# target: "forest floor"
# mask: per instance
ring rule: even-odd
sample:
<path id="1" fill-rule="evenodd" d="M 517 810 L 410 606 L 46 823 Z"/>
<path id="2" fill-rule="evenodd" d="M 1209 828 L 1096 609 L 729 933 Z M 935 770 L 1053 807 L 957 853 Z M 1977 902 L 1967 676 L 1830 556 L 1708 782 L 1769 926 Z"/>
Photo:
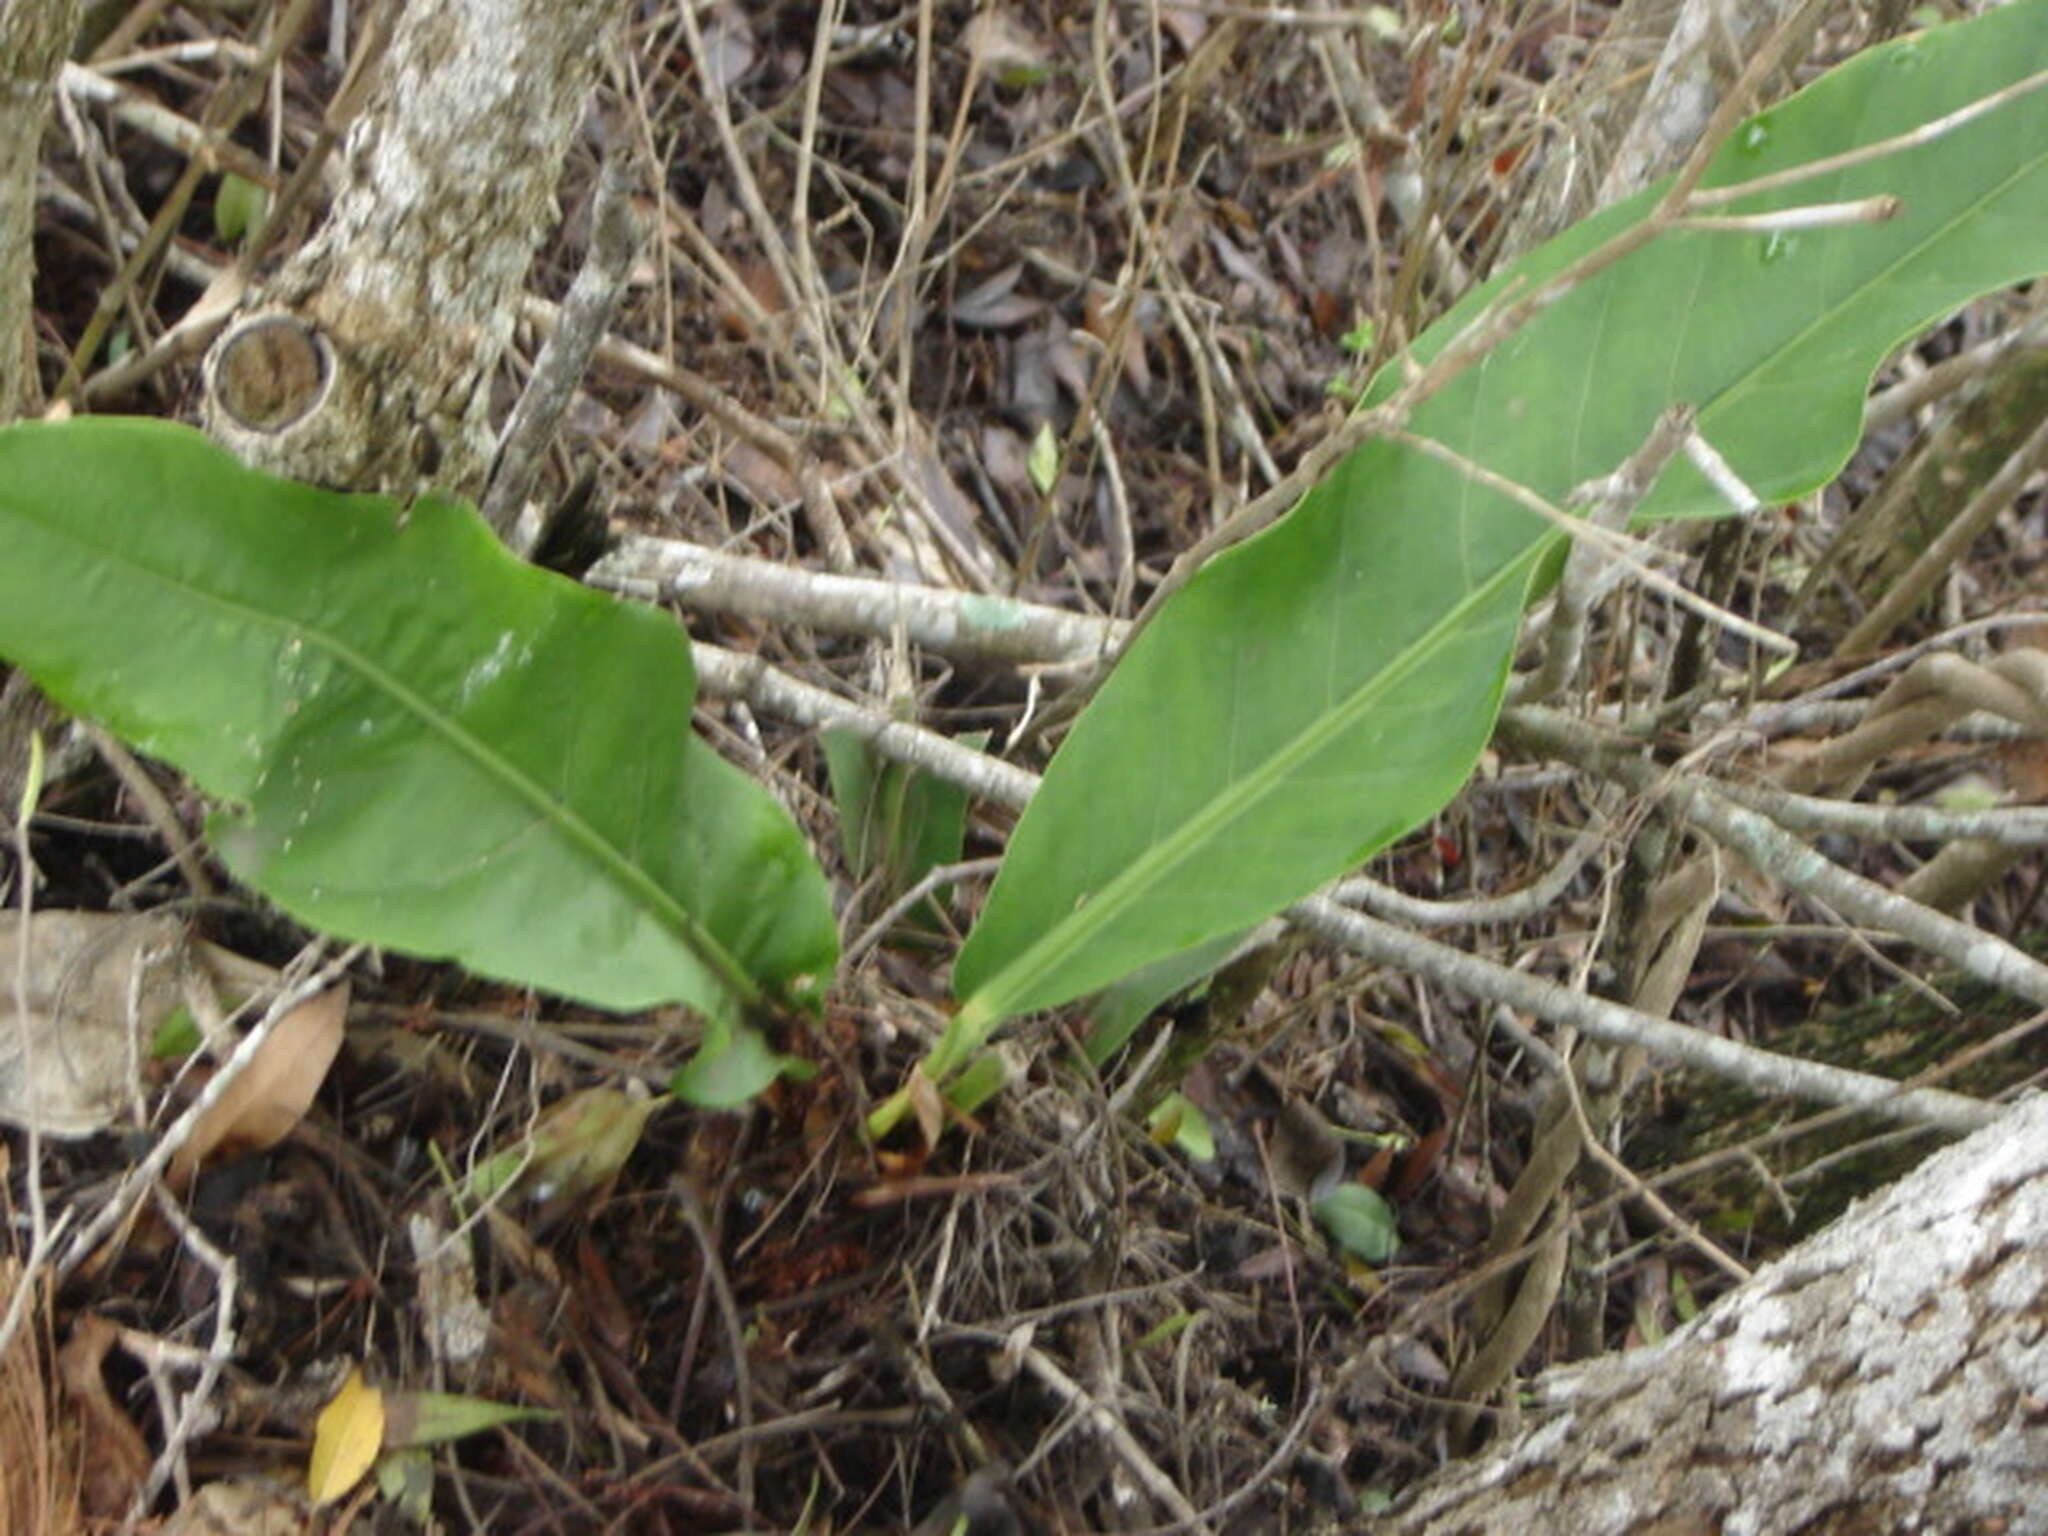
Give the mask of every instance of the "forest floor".
<path id="1" fill-rule="evenodd" d="M 1509 1203 L 1548 1103 L 1547 1029 L 1437 984 L 1291 936 L 1259 949 L 1093 1062 L 1086 1007 L 1033 1017 L 1005 1034 L 1017 1080 L 984 1105 L 874 1146 L 862 1118 L 903 1084 L 948 1007 L 950 966 L 1015 814 L 974 800 L 935 898 L 885 925 L 901 868 L 850 856 L 842 822 L 895 804 L 834 787 L 819 733 L 707 686 L 698 729 L 793 811 L 831 875 L 848 956 L 820 1018 L 781 1026 L 776 1043 L 818 1069 L 731 1113 L 659 1104 L 616 1171 L 534 1178 L 467 1225 L 457 1183 L 567 1100 L 632 1126 L 699 1038 L 682 1014 L 618 1019 L 389 953 L 355 965 L 347 1037 L 304 1124 L 273 1150 L 202 1171 L 180 1214 L 166 1197 L 72 1272 L 0 1368 L 0 1460 L 47 1469 L 49 1508 L 96 1529 L 145 1504 L 155 1523 L 218 1483 L 224 1529 L 296 1529 L 316 1415 L 355 1366 L 393 1404 L 432 1389 L 543 1412 L 456 1438 L 328 1506 L 328 1529 L 559 1531 L 1272 1532 L 1349 1529 L 1458 1449 L 1451 1406 Z M 646 238 L 602 355 L 552 455 L 556 490 L 587 492 L 579 576 L 605 541 L 678 540 L 800 572 L 830 565 L 833 513 L 867 576 L 987 589 L 1101 619 L 1133 617 L 1178 555 L 1332 433 L 1359 383 L 1475 280 L 1571 216 L 1543 169 L 1588 134 L 1604 4 L 1416 5 L 1282 12 L 1218 5 L 858 4 L 817 51 L 814 6 L 639 7 L 573 153 L 533 293 L 559 300 L 582 265 L 600 160 L 625 158 Z M 1826 1145 L 1746 1142 L 1655 1207 L 1602 1167 L 1566 1187 L 1577 1242 L 1560 1303 L 1533 1326 L 1520 1370 L 1659 1337 L 1697 1311 L 1842 1199 L 1815 1185 L 1879 1128 L 1856 1122 Z M 1443 929 L 1458 946 L 1569 984 L 1603 986 L 1632 817 L 1568 768 L 1498 743 L 1465 793 L 1366 871 L 1406 897 L 1459 904 L 1550 884 L 1548 898 Z M 1081 671 L 929 655 L 889 636 L 827 632 L 797 579 L 749 612 L 677 608 L 691 635 L 1042 771 Z M 201 839 L 205 806 L 169 771 L 87 750 L 49 783 L 28 833 L 43 909 L 192 911 L 209 942 L 282 966 L 308 936 L 236 888 L 196 905 L 161 818 Z M 1816 1021 L 1947 980 L 1734 872 L 1669 1014 L 1751 1043 L 1809 1047 Z M 123 266 L 111 246 L 156 215 L 185 164 L 158 124 L 77 95 L 51 130 L 36 258 L 48 385 Z M 1948 396 L 1872 438 L 1828 492 L 1752 519 L 1724 599 L 1826 659 L 1862 604 L 1852 580 L 1809 582 L 1910 447 L 1950 419 Z M 94 69 L 196 122 L 242 44 L 234 7 L 170 7 L 94 54 Z M 1605 1139 L 1641 1179 L 1709 1150 L 1717 1122 L 1756 1138 L 1801 1112 L 1649 1071 Z M 1901 647 L 1969 618 L 2039 607 L 2048 525 L 2037 491 L 1990 525 Z M 209 175 L 158 263 L 125 291 L 114 353 L 147 349 L 233 255 L 234 197 Z M 237 138 L 256 163 L 304 153 L 349 53 L 316 19 Z M 1888 758 L 1866 793 L 1914 801 L 1963 779 L 2039 799 L 2040 751 L 1945 737 Z M 83 1224 L 150 1143 L 137 1124 L 39 1147 L 46 1208 Z M 1305 1191 L 1332 1170 L 1390 1203 L 1399 1249 L 1374 1267 L 1348 1256 L 1306 1212 Z M 1626 695 L 1636 629 L 1674 626 L 1626 590 L 1596 615 L 1584 707 Z M 2031 322 L 2009 295 L 1971 307 L 1886 366 L 1882 389 Z M 2041 925 L 2038 856 L 1984 882 L 1969 913 L 2009 937 Z M 96 408 L 188 417 L 197 360 L 157 369 Z M 1796 83 L 1870 44 L 1860 8 L 1842 7 L 1789 71 Z M 820 328 L 874 365 L 857 399 L 801 364 Z M 1886 882 L 1913 868 L 1897 844 L 1834 850 Z M 1177 1085 L 1214 1142 L 1200 1159 L 1188 1124 L 1149 1113 Z M 11 1130 L 0 1148 L 17 1211 L 29 1145 Z M 523 327 L 500 391 L 508 408 L 538 340 Z M 489 1329 L 481 1352 L 448 1354 L 464 1318 Z M 894 516 L 911 485 L 938 521 Z M 2028 1076 L 2009 1053 L 1982 1092 Z M 637 591 L 615 556 L 597 582 Z"/>

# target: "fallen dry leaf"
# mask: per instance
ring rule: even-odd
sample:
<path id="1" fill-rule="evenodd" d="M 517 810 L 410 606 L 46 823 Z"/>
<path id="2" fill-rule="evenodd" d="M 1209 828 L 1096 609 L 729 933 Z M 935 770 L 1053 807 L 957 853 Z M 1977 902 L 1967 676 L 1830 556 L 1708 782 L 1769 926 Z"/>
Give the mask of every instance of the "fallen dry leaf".
<path id="1" fill-rule="evenodd" d="M 1049 307 L 1043 299 L 1016 291 L 1025 269 L 1023 262 L 1013 262 L 955 299 L 949 313 L 955 323 L 973 329 L 1000 330 L 1016 326 L 1045 312 Z"/>
<path id="2" fill-rule="evenodd" d="M 406 1219 L 407 1236 L 413 1252 L 424 1333 L 433 1359 L 466 1375 L 481 1356 L 489 1340 L 489 1315 L 477 1298 L 473 1256 L 468 1233 L 450 1234 L 436 1217 L 425 1212 L 413 1212 Z"/>
<path id="3" fill-rule="evenodd" d="M 163 913 L 132 914 L 63 910 L 36 911 L 25 924 L 19 911 L 0 911 L 0 915 L 0 1121 L 25 1126 L 33 1116 L 42 1134 L 77 1138 L 97 1133 L 120 1120 L 137 1100 L 138 1074 L 152 1038 L 174 1011 L 195 997 L 209 998 L 223 1012 L 274 981 L 274 971 L 193 938 L 183 920 Z M 26 967 L 26 1015 L 18 1020 L 13 1002 L 17 967 Z"/>
<path id="4" fill-rule="evenodd" d="M 334 1398 L 323 1408 L 316 1421 L 315 1438 L 308 1470 L 307 1492 L 317 1507 L 344 1497 L 367 1474 L 382 1448 L 385 1426 L 383 1394 L 366 1383 L 359 1367 L 353 1369 Z"/>
<path id="5" fill-rule="evenodd" d="M 939 1088 L 924 1072 L 921 1063 L 913 1067 L 906 1085 L 914 1117 L 919 1128 L 923 1144 L 926 1150 L 936 1146 L 943 1132 L 945 1117 L 945 1106 Z"/>
<path id="6" fill-rule="evenodd" d="M 5 1002 L 0 1004 L 0 1120 L 26 1126 L 32 1119 L 44 1135 L 92 1135 L 116 1121 L 132 1098 L 138 1065 L 149 1036 L 183 1000 L 183 977 L 191 959 L 188 931 L 183 921 L 171 916 L 62 911 L 35 912 L 25 925 L 18 911 L 0 912 L 0 972 L 5 978 Z M 14 996 L 17 967 L 26 967 L 26 1016 L 17 1016 Z"/>
<path id="7" fill-rule="evenodd" d="M 2048 800 L 2048 742 L 2035 740 L 2008 743 L 1999 750 L 1998 758 L 2001 769 L 2015 801 L 2024 804 L 2036 804 Z"/>
<path id="8" fill-rule="evenodd" d="M 310 1107 L 340 1047 L 345 1027 L 349 988 L 345 982 L 296 1007 L 279 1022 L 270 1037 L 196 1127 L 171 1162 L 170 1175 L 174 1183 L 184 1184 L 211 1157 L 228 1158 L 266 1149 L 287 1137 Z"/>
<path id="9" fill-rule="evenodd" d="M 1031 82 L 1049 66 L 1049 49 L 1011 14 L 997 7 L 979 11 L 963 33 L 962 44 L 976 70 L 1012 88 Z"/>
<path id="10" fill-rule="evenodd" d="M 102 1373 L 103 1360 L 119 1337 L 116 1325 L 94 1313 L 80 1315 L 58 1357 L 58 1371 L 68 1409 L 76 1422 L 85 1454 L 81 1459 L 80 1507 L 88 1519 L 111 1520 L 123 1517 L 148 1476 L 153 1461 L 141 1433 L 109 1395 Z"/>

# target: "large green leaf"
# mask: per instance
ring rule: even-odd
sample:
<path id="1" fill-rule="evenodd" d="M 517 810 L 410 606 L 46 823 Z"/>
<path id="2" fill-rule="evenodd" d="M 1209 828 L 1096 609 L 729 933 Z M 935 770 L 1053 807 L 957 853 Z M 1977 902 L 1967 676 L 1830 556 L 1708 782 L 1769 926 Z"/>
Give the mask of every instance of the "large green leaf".
<path id="1" fill-rule="evenodd" d="M 1205 568 L 1140 638 L 1069 735 L 1012 839 L 1001 876 L 955 970 L 963 1006 L 938 1063 L 951 1065 L 1004 1016 L 1074 998 L 1152 961 L 1261 920 L 1431 815 L 1464 781 L 1492 726 L 1528 577 L 1558 536 L 1530 512 L 1411 447 L 1375 440 L 1351 455 L 1277 527 Z M 2032 90 L 1945 136 L 1721 211 L 1741 213 L 1890 193 L 1904 204 L 1892 222 L 1772 235 L 1694 231 L 1665 235 L 1578 286 L 1413 413 L 1411 428 L 1554 500 L 1626 459 L 1669 404 L 1694 404 L 1706 436 L 1766 500 L 1800 495 L 1830 478 L 1854 448 L 1862 396 L 1875 364 L 1903 338 L 1965 300 L 2048 267 L 2048 92 Z M 1713 165 L 1707 185 L 1729 185 L 1894 137 L 2031 76 L 2048 64 L 2048 3 L 2028 1 L 1864 54 L 1740 130 Z M 1509 281 L 1525 292 L 1646 216 L 1657 189 L 1571 229 L 1462 303 L 1417 344 L 1419 359 L 1435 357 Z M 1660 483 L 1645 510 L 1665 515 L 1725 511 L 1688 465 Z M 1390 368 L 1367 397 L 1383 401 L 1400 383 Z"/>
<path id="2" fill-rule="evenodd" d="M 209 825 L 215 846 L 239 876 L 309 924 L 340 936 L 458 960 L 474 970 L 620 1009 L 679 1000 L 713 1013 L 830 971 L 837 941 L 821 874 L 782 809 L 689 732 L 694 680 L 685 641 L 672 623 L 516 561 L 469 509 L 453 502 L 338 495 L 252 472 L 192 431 L 157 421 L 94 419 L 0 430 L 0 655 L 28 670 L 57 699 L 179 767 L 225 804 Z"/>

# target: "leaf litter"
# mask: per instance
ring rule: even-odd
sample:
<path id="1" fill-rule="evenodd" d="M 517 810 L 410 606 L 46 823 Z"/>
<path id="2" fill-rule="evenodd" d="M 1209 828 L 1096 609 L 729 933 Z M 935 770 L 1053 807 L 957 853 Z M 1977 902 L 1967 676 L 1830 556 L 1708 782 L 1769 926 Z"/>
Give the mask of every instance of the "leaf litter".
<path id="1" fill-rule="evenodd" d="M 200 1140 L 247 1143 L 241 1159 L 186 1158 L 189 1221 L 238 1268 L 234 1351 L 189 1465 L 200 1485 L 175 1521 L 220 1502 L 246 1530 L 312 1501 L 455 1529 L 738 1530 L 748 1521 L 815 1530 L 1104 1529 L 1172 1521 L 1172 1488 L 1214 1532 L 1337 1527 L 1432 1464 L 1431 1408 L 1466 1345 L 1452 1295 L 1519 1177 L 1542 1078 L 1517 1028 L 1416 981 L 1296 946 L 1167 1003 L 1119 1054 L 1082 1065 L 1086 1010 L 1030 1029 L 1011 1086 L 964 1117 L 936 1088 L 918 1093 L 915 1134 L 870 1151 L 858 1125 L 943 1026 L 945 928 L 902 923 L 838 984 L 820 1021 L 761 1046 L 815 1069 L 801 1079 L 741 1061 L 752 1108 L 694 1108 L 624 1089 L 668 1083 L 702 1036 L 680 1012 L 609 1017 L 408 960 L 360 963 L 249 1090 Z M 690 364 L 709 396 L 613 367 L 587 382 L 609 504 L 632 527 L 800 566 L 816 556 L 797 514 L 820 485 L 870 526 L 877 567 L 892 576 L 1128 618 L 1177 554 L 1331 429 L 1338 386 L 1454 298 L 1441 250 L 1395 210 L 1398 178 L 1419 166 L 1444 250 L 1481 271 L 1549 146 L 1588 132 L 1568 102 L 1603 7 L 1449 37 L 1436 14 L 1374 7 L 1363 80 L 1381 113 L 1368 124 L 1323 30 L 1197 5 L 1109 14 L 1100 39 L 1081 9 L 935 6 L 923 254 L 891 276 L 914 211 L 915 20 L 855 4 L 820 67 L 809 225 L 816 292 L 783 293 L 742 190 L 788 214 L 813 55 L 807 8 L 715 8 L 700 59 L 667 34 L 642 36 L 644 91 L 605 103 L 672 150 L 662 195 L 729 254 L 735 291 L 700 275 L 679 225 L 640 272 L 618 330 Z M 57 1203 L 132 1164 L 126 1134 L 198 1089 L 147 1049 L 214 955 L 233 947 L 281 969 L 303 936 L 263 911 L 63 912 L 3 932 L 0 961 L 27 957 L 34 1079 L 11 1030 L 0 1030 L 0 1114 L 37 1107 Z M 58 1375 L 107 1454 L 95 1511 L 118 1520 L 171 1432 L 160 1394 L 110 1390 L 111 1312 L 137 1347 L 202 1343 L 220 1317 L 220 1276 L 178 1232 L 103 1246 L 60 1302 L 67 1356 L 0 1351 L 0 1407 Z M 1596 812 L 1581 788 L 1510 758 L 1370 871 L 1398 893 L 1449 904 L 1539 881 Z M 1737 868 L 1682 1005 L 1768 1031 L 1884 992 L 1890 971 L 1790 928 L 1766 950 L 1726 914 L 1769 884 Z M 31 849 L 67 906 L 176 894 L 137 852 L 134 810 L 91 768 L 53 787 Z M 1041 762 L 1065 679 L 912 656 L 916 716 L 949 736 L 991 727 L 1022 761 Z M 729 702 L 708 712 L 718 745 L 797 807 L 818 850 L 836 847 L 823 750 L 806 734 Z M 1575 873 L 1545 914 L 1474 927 L 1471 944 L 1547 967 L 1586 965 L 1613 887 L 1600 857 Z M 875 648 L 712 613 L 693 631 L 853 698 L 884 699 Z M 1986 532 L 1975 605 L 2011 603 L 2048 573 L 2038 496 Z M 1633 1332 L 1675 1324 L 1673 1296 L 1713 1290 L 1719 1277 L 1670 1243 L 1614 1280 Z M 886 388 L 822 388 L 790 350 L 818 316 L 887 360 Z M 1971 764 L 1913 758 L 1935 733 L 1854 766 L 1911 798 Z M 1900 362 L 1911 373 L 2023 321 L 1992 301 Z M 0 1416 L 0 1508 L 14 1495 L 20 1435 L 61 1471 L 63 1431 Z M 749 188 L 703 124 L 705 78 L 732 97 Z M 2042 895 L 2023 869 L 1990 886 L 1986 922 L 2019 929 Z M 867 927 L 885 899 L 848 863 L 833 870 L 844 932 Z M 67 274 L 43 298 L 67 338 L 99 296 Z M 1767 528 L 1789 571 L 1828 535 L 1820 517 Z M 1615 615 L 1596 686 L 1625 687 L 1634 614 Z M 1748 1195 L 1704 1193 L 1703 1213 L 1775 1241 Z M 465 1426 L 425 1467 L 392 1454 L 426 1422 Z M 2031 743 L 2007 734 L 1980 747 L 2028 794 Z M 962 853 L 994 852 L 1007 816 L 976 801 Z M 286 121 L 319 123 L 312 69 L 286 80 Z M 984 889 L 969 882 L 930 903 L 963 932 Z M 565 286 L 579 255 L 572 228 L 545 257 L 544 283 Z M 161 78 L 171 104 L 201 110 L 189 80 Z M 1846 31 L 1816 39 L 1817 63 L 1859 44 Z M 1755 578 L 1747 601 L 1782 604 L 1783 586 Z"/>

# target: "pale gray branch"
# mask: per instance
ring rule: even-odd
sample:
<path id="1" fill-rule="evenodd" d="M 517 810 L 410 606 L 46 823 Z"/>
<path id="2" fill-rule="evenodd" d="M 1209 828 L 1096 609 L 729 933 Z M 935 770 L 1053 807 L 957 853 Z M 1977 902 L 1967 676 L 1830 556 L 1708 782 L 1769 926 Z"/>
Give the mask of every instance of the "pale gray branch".
<path id="1" fill-rule="evenodd" d="M 1976 1101 L 1936 1090 L 1906 1091 L 1886 1079 L 1778 1055 L 1606 1002 L 1436 943 L 1317 897 L 1289 909 L 1291 919 L 1347 948 L 1422 972 L 1435 980 L 1616 1044 L 1637 1045 L 1661 1060 L 1703 1068 L 1764 1093 L 1786 1093 L 1834 1104 L 1853 1104 L 1895 1119 L 1969 1130 L 1982 1123 L 1990 1110 Z M 884 756 L 910 764 L 1001 804 L 1022 810 L 1038 786 L 1037 776 L 914 725 L 888 718 L 794 679 L 761 661 L 700 643 L 692 645 L 702 687 L 709 694 L 744 698 L 754 708 L 811 726 L 829 725 L 857 730 Z"/>
<path id="2" fill-rule="evenodd" d="M 615 152 L 606 158 L 593 199 L 590 243 L 586 259 L 560 309 L 559 318 L 535 362 L 532 375 L 499 436 L 496 458 L 480 510 L 502 539 L 511 534 L 539 473 L 540 463 L 603 337 L 626 281 L 641 237 L 631 200 L 626 156 Z"/>
<path id="3" fill-rule="evenodd" d="M 819 572 L 715 551 L 678 541 L 631 534 L 605 555 L 585 577 L 591 585 L 644 599 L 675 602 L 693 610 L 799 623 L 824 632 L 887 639 L 900 624 L 911 644 L 957 659 L 997 664 L 1087 662 L 1102 659 L 1125 627 L 1114 622 L 1006 598 Z"/>
<path id="4" fill-rule="evenodd" d="M 1797 794 L 1761 785 L 1726 783 L 1712 786 L 1718 793 L 1767 817 L 1789 831 L 1818 835 L 1839 835 L 1877 841 L 1943 841 L 1973 839 L 2017 849 L 2048 845 L 2048 807 L 2002 806 L 1970 811 L 1953 811 L 1925 805 L 1872 805 Z"/>
<path id="5" fill-rule="evenodd" d="M 1640 1047 L 1655 1059 L 1704 1071 L 1759 1092 L 1860 1107 L 1885 1118 L 1967 1132 L 1988 1123 L 1996 1110 L 1979 1101 L 1937 1089 L 1902 1090 L 1890 1080 L 1774 1053 L 1630 1009 L 1484 959 L 1317 897 L 1295 905 L 1287 915 L 1310 931 L 1349 950 L 1402 970 L 1419 972 L 1477 998 L 1505 1005 L 1611 1045 Z"/>

